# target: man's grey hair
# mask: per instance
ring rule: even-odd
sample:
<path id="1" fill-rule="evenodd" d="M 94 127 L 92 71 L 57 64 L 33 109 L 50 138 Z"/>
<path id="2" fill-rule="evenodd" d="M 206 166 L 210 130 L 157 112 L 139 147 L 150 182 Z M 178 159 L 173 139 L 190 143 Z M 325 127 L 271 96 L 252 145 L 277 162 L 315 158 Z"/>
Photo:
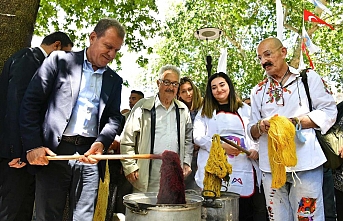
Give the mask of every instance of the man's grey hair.
<path id="1" fill-rule="evenodd" d="M 94 31 L 97 35 L 98 37 L 102 37 L 105 33 L 106 30 L 110 28 L 114 28 L 117 32 L 118 36 L 122 39 L 124 39 L 125 35 L 125 30 L 121 23 L 116 20 L 117 19 L 111 18 L 102 18 L 97 24 L 94 29 Z"/>
<path id="2" fill-rule="evenodd" d="M 163 77 L 164 72 L 168 70 L 170 70 L 176 74 L 178 75 L 178 81 L 180 81 L 180 75 L 181 75 L 180 71 L 176 66 L 172 65 L 166 65 L 160 68 L 158 76 L 159 76 L 159 79 L 162 79 Z"/>

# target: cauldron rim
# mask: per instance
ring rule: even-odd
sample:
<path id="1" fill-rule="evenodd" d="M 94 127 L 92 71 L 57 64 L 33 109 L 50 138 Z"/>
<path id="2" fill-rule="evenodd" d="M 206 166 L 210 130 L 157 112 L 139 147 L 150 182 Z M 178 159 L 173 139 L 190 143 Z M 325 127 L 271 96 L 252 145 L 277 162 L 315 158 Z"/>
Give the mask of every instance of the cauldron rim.
<path id="1" fill-rule="evenodd" d="M 204 199 L 204 198 L 196 194 L 194 194 L 186 193 L 186 204 L 157 204 L 157 197 L 158 193 L 156 192 L 147 192 L 145 193 L 134 193 L 128 194 L 123 197 L 124 202 L 125 201 L 129 200 L 134 201 L 138 204 L 139 207 L 142 207 L 142 209 L 148 209 L 159 210 L 177 208 L 181 209 L 184 208 L 196 207 L 200 205 Z M 144 200 L 147 200 L 148 198 L 148 202 L 144 202 Z"/>

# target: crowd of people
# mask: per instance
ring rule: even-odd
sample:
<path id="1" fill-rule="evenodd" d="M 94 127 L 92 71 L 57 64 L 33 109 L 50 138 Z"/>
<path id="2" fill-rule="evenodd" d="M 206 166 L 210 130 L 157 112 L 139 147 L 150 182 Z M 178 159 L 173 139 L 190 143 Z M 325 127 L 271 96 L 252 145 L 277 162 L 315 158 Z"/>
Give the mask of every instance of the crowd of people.
<path id="1" fill-rule="evenodd" d="M 223 191 L 239 194 L 239 221 L 285 220 L 335 220 L 342 221 L 342 193 L 343 167 L 333 171 L 322 168 L 326 158 L 316 138 L 315 130 L 320 130 L 323 134 L 335 123 L 337 116 L 336 103 L 318 74 L 311 69 L 307 73 L 313 109 L 309 107 L 305 90 L 298 71 L 286 63 L 287 49 L 278 38 L 268 38 L 261 41 L 256 50 L 257 57 L 267 77 L 252 89 L 249 99 L 241 99 L 229 75 L 221 72 L 209 76 L 204 97 L 190 77 L 182 77 L 179 69 L 173 65 L 166 65 L 160 68 L 156 82 L 158 90 L 154 96 L 147 97 L 140 91 L 132 90 L 129 98 L 130 110 L 120 112 L 122 78 L 108 66 L 122 46 L 125 35 L 124 27 L 115 19 L 106 18 L 99 21 L 89 36 L 89 47 L 77 52 L 70 51 L 74 44 L 64 32 L 56 32 L 45 37 L 40 47 L 23 49 L 11 56 L 5 64 L 0 79 L 0 181 L 0 220 L 13 221 L 31 221 L 34 205 L 37 221 L 83 220 L 93 220 L 97 201 L 99 183 L 105 179 L 106 161 L 95 160 L 91 155 L 114 154 L 160 154 L 166 150 L 178 152 L 185 182 L 185 189 L 191 189 L 200 194 L 203 189 L 205 167 L 211 147 L 213 135 L 218 134 L 244 148 L 246 153 L 223 141 L 222 146 L 232 167 L 229 181 L 223 181 Z M 122 197 L 129 193 L 159 192 L 161 160 L 125 159 L 108 162 L 109 172 L 109 193 L 106 220 L 112 220 L 113 213 L 125 213 Z M 285 167 L 286 179 L 280 188 L 272 187 L 274 158 L 269 153 L 269 131 L 273 130 L 272 119 L 276 114 L 300 125 L 302 130 L 294 138 L 297 161 L 295 166 Z M 49 161 L 46 156 L 79 155 L 78 159 Z M 337 197 L 328 198 L 329 193 Z"/>

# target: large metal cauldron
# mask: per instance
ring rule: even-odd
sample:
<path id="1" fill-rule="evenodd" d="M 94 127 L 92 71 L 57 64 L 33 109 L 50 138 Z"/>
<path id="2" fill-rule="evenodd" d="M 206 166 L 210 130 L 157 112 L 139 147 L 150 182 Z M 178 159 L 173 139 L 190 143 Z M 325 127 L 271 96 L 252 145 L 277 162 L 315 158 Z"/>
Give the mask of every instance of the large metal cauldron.
<path id="1" fill-rule="evenodd" d="M 126 208 L 125 220 L 130 221 L 194 221 L 201 221 L 201 208 L 203 197 L 195 194 L 186 194 L 186 204 L 157 204 L 157 192 L 151 192 L 149 193 L 136 193 L 125 195 L 123 198 L 123 202 Z"/>
<path id="2" fill-rule="evenodd" d="M 219 197 L 203 197 L 205 198 L 202 204 L 202 221 L 238 221 L 239 219 L 239 194 L 228 192 L 221 192 L 221 196 Z"/>

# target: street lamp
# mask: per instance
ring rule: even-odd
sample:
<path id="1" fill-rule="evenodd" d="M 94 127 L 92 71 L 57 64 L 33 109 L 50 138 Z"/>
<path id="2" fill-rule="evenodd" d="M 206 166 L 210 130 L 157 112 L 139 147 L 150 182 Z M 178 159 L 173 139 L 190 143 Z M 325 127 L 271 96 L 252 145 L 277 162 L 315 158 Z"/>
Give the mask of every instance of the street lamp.
<path id="1" fill-rule="evenodd" d="M 195 37 L 200 40 L 206 40 L 207 45 L 208 43 L 209 40 L 214 40 L 220 38 L 222 32 L 223 31 L 217 28 L 209 27 L 204 27 L 206 28 L 202 28 L 195 31 L 194 34 Z M 207 55 L 206 58 L 206 67 L 208 75 L 208 79 L 211 75 L 212 63 L 212 57 L 209 55 Z"/>

